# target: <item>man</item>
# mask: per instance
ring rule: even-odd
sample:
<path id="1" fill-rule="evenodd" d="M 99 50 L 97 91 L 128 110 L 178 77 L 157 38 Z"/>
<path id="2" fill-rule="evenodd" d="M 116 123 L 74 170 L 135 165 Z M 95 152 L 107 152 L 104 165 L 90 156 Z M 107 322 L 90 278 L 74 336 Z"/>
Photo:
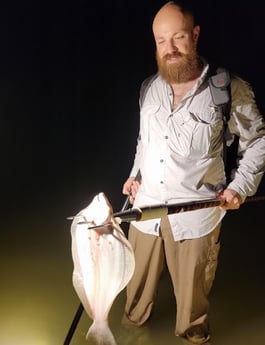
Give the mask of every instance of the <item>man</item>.
<path id="1" fill-rule="evenodd" d="M 224 206 L 198 210 L 145 221 L 132 223 L 129 230 L 129 239 L 135 251 L 136 267 L 134 275 L 127 287 L 127 299 L 123 323 L 141 326 L 147 321 L 151 313 L 157 286 L 161 273 L 166 262 L 172 281 L 176 300 L 177 310 L 175 334 L 192 343 L 199 344 L 205 343 L 210 339 L 209 320 L 209 305 L 208 296 L 214 279 L 220 243 L 219 238 L 221 223 L 226 211 L 230 209 L 238 209 L 247 196 L 255 193 L 263 175 L 265 163 L 265 127 L 263 119 L 256 106 L 250 86 L 238 77 L 233 77 L 231 83 L 232 102 L 231 107 L 231 117 L 228 125 L 231 134 L 238 136 L 241 159 L 233 181 L 226 186 L 223 156 L 223 118 L 221 112 L 213 103 L 208 83 L 209 73 L 209 66 L 197 53 L 196 48 L 201 28 L 194 24 L 193 16 L 189 11 L 173 2 L 169 2 L 158 11 L 153 22 L 153 30 L 157 53 L 158 74 L 154 77 L 146 92 L 141 108 L 140 131 L 134 163 L 130 176 L 123 186 L 123 193 L 129 195 L 131 203 L 137 206 L 183 202 L 210 198 L 218 196 L 226 201 Z M 141 181 L 134 180 L 139 169 L 141 173 Z"/>

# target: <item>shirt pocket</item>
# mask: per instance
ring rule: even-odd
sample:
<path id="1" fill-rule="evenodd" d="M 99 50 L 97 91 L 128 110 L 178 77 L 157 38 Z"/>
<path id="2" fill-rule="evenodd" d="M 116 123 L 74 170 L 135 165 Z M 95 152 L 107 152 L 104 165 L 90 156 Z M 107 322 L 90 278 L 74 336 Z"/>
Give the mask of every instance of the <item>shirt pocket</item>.
<path id="1" fill-rule="evenodd" d="M 159 131 L 159 127 L 154 124 L 156 117 L 159 112 L 161 105 L 159 104 L 147 104 L 149 105 L 144 105 L 141 110 L 140 125 L 141 142 L 144 144 L 150 143 L 151 139 L 151 138 L 157 136 L 153 133 L 158 133 Z"/>
<path id="2" fill-rule="evenodd" d="M 190 159 L 199 159 L 211 156 L 220 151 L 222 146 L 222 135 L 223 123 L 222 118 L 218 112 L 211 108 L 203 112 L 187 111 L 185 115 L 180 116 L 184 121 L 179 121 L 175 125 L 173 133 L 174 133 L 171 143 L 178 154 Z"/>

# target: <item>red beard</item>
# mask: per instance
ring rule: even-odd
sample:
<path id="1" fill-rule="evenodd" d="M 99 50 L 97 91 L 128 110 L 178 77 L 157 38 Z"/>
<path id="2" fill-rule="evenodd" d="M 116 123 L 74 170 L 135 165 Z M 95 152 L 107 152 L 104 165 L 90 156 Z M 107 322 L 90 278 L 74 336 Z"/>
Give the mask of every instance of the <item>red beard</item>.
<path id="1" fill-rule="evenodd" d="M 168 54 L 162 58 L 161 58 L 156 54 L 157 63 L 159 72 L 161 76 L 167 83 L 172 84 L 183 83 L 187 82 L 191 80 L 198 69 L 199 63 L 199 59 L 196 51 L 194 49 L 191 53 L 187 54 L 178 53 Z M 167 60 L 172 57 L 178 57 L 179 60 L 175 63 L 168 63 Z"/>

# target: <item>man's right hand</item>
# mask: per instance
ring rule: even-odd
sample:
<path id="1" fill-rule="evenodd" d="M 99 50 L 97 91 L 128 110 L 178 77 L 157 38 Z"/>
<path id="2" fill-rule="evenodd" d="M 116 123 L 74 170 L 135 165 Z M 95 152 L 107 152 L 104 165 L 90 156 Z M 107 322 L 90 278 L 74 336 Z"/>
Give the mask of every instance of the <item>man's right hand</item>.
<path id="1" fill-rule="evenodd" d="M 133 204 L 135 197 L 141 183 L 141 181 L 137 181 L 136 182 L 135 177 L 129 177 L 124 184 L 123 187 L 122 193 L 130 196 L 129 198 L 130 204 Z"/>

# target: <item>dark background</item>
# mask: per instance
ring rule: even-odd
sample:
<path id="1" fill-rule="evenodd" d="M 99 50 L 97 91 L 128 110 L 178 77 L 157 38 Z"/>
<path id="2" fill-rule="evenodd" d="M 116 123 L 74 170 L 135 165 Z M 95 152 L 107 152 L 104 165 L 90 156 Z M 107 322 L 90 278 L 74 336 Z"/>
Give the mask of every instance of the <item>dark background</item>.
<path id="1" fill-rule="evenodd" d="M 71 284 L 72 263 L 71 259 L 70 224 L 65 218 L 74 214 L 86 205 L 96 193 L 103 191 L 110 200 L 115 211 L 120 209 L 125 199 L 120 190 L 131 168 L 138 131 L 138 91 L 143 79 L 156 71 L 155 50 L 151 29 L 153 17 L 164 1 L 99 1 L 95 3 L 86 0 L 64 1 L 17 1 L 8 2 L 0 7 L 0 70 L 1 220 L 1 282 L 0 345 L 23 345 L 20 334 L 27 345 L 35 344 L 42 345 L 41 340 L 45 336 L 44 345 L 57 344 L 63 339 L 78 302 Z M 251 2 L 231 1 L 193 1 L 201 28 L 199 50 L 204 57 L 228 68 L 250 82 L 253 87 L 260 110 L 265 114 L 264 87 L 264 31 L 265 13 L 261 2 L 253 0 Z M 227 274 L 226 279 L 238 274 L 234 281 L 242 280 L 244 288 L 248 282 L 246 275 L 256 274 L 251 279 L 251 294 L 264 285 L 264 260 L 262 256 L 264 235 L 264 204 L 257 203 L 242 206 L 241 210 L 229 213 L 226 219 L 221 260 L 220 276 Z M 264 181 L 257 192 L 264 195 Z"/>

